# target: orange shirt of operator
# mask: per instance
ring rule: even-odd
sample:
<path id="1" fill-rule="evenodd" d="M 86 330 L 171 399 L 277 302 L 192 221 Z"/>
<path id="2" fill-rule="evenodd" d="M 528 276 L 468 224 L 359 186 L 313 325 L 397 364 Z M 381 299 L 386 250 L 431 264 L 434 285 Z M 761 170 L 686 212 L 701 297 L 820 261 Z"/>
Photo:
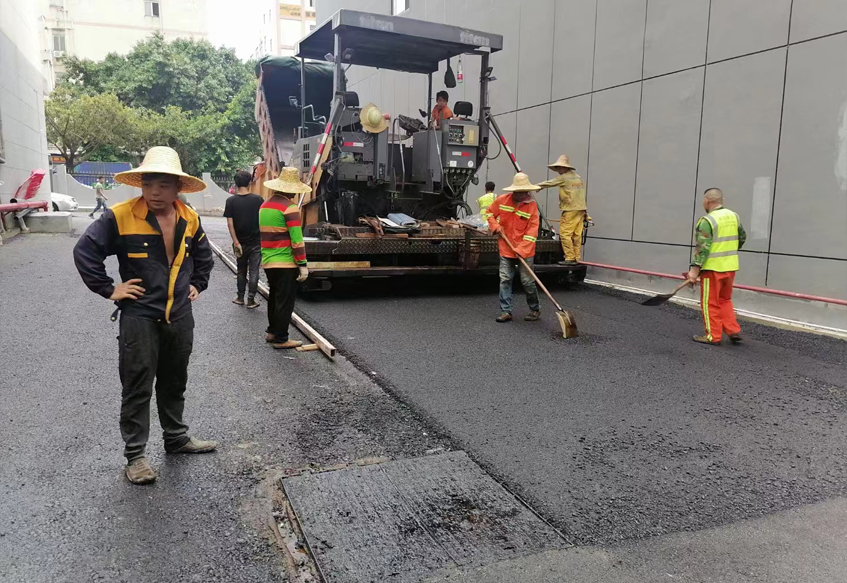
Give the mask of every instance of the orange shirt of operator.
<path id="1" fill-rule="evenodd" d="M 446 91 L 442 91 L 437 94 L 437 103 L 432 112 L 432 124 L 436 129 L 440 128 L 441 122 L 442 120 L 451 119 L 454 117 L 452 110 L 448 106 L 449 96 Z"/>

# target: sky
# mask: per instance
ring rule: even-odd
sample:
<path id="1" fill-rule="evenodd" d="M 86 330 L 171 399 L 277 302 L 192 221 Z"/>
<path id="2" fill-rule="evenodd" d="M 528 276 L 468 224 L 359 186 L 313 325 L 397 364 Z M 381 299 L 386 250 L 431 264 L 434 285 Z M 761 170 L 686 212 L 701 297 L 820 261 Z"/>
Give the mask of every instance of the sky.
<path id="1" fill-rule="evenodd" d="M 210 41 L 216 46 L 224 45 L 235 49 L 239 58 L 246 61 L 252 54 L 254 49 L 258 43 L 258 35 L 259 21 L 261 17 L 261 0 L 207 0 L 207 12 Z"/>

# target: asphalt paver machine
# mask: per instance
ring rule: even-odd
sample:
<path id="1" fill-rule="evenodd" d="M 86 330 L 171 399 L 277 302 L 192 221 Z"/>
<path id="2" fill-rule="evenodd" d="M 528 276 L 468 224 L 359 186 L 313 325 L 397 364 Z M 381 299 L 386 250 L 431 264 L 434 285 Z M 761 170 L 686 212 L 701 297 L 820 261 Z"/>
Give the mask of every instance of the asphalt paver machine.
<path id="1" fill-rule="evenodd" d="M 496 273 L 498 265 L 497 237 L 458 222 L 472 213 L 466 197 L 470 184 L 478 184 L 478 172 L 488 157 L 491 132 L 500 141 L 516 171 L 521 170 L 488 106 L 489 84 L 493 79 L 490 55 L 503 49 L 503 36 L 449 25 L 342 9 L 298 43 L 295 57 L 264 60 L 258 67 L 260 86 L 257 95 L 257 114 L 264 145 L 268 173 L 277 173 L 282 165 L 299 167 L 303 180 L 314 188 L 300 200 L 313 289 L 328 289 L 333 278 L 426 274 L 430 275 Z M 425 75 L 428 80 L 428 94 L 419 96 L 421 109 L 413 115 L 384 115 L 377 104 L 360 104 L 357 93 L 347 90 L 346 70 L 353 65 Z M 478 113 L 470 101 L 453 103 L 454 118 L 431 124 L 433 76 L 441 63 L 459 57 L 480 59 Z M 563 254 L 552 230 L 542 227 L 537 240 L 536 272 L 554 272 L 576 282 L 583 280 L 586 268 L 557 265 Z M 410 220 L 398 221 L 395 214 Z"/>

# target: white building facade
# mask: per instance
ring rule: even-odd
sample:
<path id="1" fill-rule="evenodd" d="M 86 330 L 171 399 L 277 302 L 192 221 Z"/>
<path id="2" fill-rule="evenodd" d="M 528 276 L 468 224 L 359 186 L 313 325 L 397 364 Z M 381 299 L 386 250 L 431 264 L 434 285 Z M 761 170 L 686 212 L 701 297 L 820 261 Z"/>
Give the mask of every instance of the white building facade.
<path id="1" fill-rule="evenodd" d="M 38 13 L 34 4 L 12 0 L 0 0 L 0 87 L 0 203 L 7 203 L 14 195 L 17 188 L 37 169 L 48 169 L 49 163 L 44 114 L 44 95 L 49 83 L 42 72 L 40 50 L 38 42 Z M 49 200 L 49 177 L 45 179 L 35 199 Z"/>
<path id="2" fill-rule="evenodd" d="M 314 28 L 316 23 L 315 4 L 316 0 L 264 0 L 261 4 L 261 10 L 258 16 L 258 37 L 256 47 L 252 56 L 257 60 L 265 56 L 292 56 L 297 42 Z"/>
<path id="3" fill-rule="evenodd" d="M 27 0 L 39 6 L 37 16 L 41 39 L 42 65 L 45 75 L 53 84 L 63 71 L 61 61 L 64 56 L 71 55 L 96 61 L 101 60 L 109 53 L 128 54 L 136 44 L 154 33 L 161 33 L 168 42 L 178 38 L 208 39 L 207 0 Z"/>

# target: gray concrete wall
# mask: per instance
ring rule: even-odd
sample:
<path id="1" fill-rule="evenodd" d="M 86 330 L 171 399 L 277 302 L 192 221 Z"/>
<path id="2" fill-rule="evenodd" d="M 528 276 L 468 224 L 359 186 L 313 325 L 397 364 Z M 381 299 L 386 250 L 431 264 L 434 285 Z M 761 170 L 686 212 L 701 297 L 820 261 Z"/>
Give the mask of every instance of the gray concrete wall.
<path id="1" fill-rule="evenodd" d="M 215 184 L 209 173 L 204 173 L 202 178 L 207 185 L 207 189 L 198 193 L 191 193 L 186 196 L 188 200 L 199 214 L 220 214 L 224 208 L 226 200 L 230 194 Z M 67 174 L 64 166 L 54 167 L 54 174 L 53 179 L 54 191 L 74 197 L 82 209 L 93 209 L 95 205 L 95 193 L 94 189 L 77 181 L 74 177 Z M 141 189 L 125 185 L 120 185 L 112 189 L 105 191 L 109 206 L 140 196 L 141 196 Z"/>
<path id="2" fill-rule="evenodd" d="M 701 212 L 700 197 L 704 188 L 715 185 L 725 190 L 727 206 L 739 213 L 750 236 L 742 260 L 739 282 L 847 299 L 847 2 L 843 0 L 411 0 L 411 8 L 404 16 L 503 34 L 505 50 L 491 58 L 497 80 L 491 87 L 491 108 L 520 161 L 535 182 L 550 177 L 545 164 L 566 152 L 587 182 L 589 211 L 596 223 L 585 249 L 585 260 L 674 273 L 684 271 L 690 259 L 693 225 Z M 349 71 L 350 89 L 357 91 L 363 104 L 372 101 L 391 114 L 413 114 L 426 106 L 426 77 L 354 67 Z M 390 0 L 317 0 L 317 21 L 321 22 L 341 7 L 387 14 Z M 461 99 L 479 103 L 476 59 L 464 59 L 465 83 L 450 91 L 451 103 Z M 499 185 L 508 184 L 514 171 L 503 154 L 480 171 Z M 557 193 L 544 190 L 538 200 L 551 216 L 557 213 Z M 475 187 L 468 198 L 474 203 L 482 188 Z M 439 74 L 434 89 L 443 88 Z"/>
<path id="3" fill-rule="evenodd" d="M 37 14 L 29 2 L 16 2 L 12 0 L 0 0 L 0 133 L 6 162 L 0 164 L 0 202 L 9 202 L 17 189 L 29 176 L 32 170 L 39 169 L 48 170 L 49 160 L 44 117 L 44 93 L 47 82 L 41 72 L 37 25 Z M 49 176 L 46 176 L 35 200 L 48 200 L 50 191 Z"/>

